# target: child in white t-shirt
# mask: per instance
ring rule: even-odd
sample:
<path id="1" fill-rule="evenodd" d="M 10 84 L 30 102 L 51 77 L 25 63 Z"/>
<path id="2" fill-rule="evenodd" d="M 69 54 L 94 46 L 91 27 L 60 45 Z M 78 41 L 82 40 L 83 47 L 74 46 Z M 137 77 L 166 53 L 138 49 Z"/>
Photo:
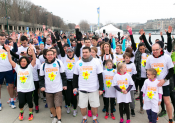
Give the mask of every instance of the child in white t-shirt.
<path id="1" fill-rule="evenodd" d="M 111 113 L 111 117 L 114 121 L 115 119 L 115 117 L 113 113 L 114 105 L 116 94 L 116 90 L 112 85 L 113 78 L 116 73 L 116 69 L 115 71 L 112 67 L 113 67 L 113 61 L 109 59 L 110 60 L 106 60 L 106 64 L 105 64 L 107 67 L 106 71 L 105 69 L 103 73 L 104 89 L 104 95 L 103 93 L 105 108 L 106 106 L 106 112 L 105 119 L 108 119 L 109 113 L 109 99 L 110 101 Z"/>
<path id="2" fill-rule="evenodd" d="M 117 65 L 117 74 L 115 74 L 115 77 L 114 75 L 112 86 L 114 86 L 117 91 L 116 96 L 117 94 L 117 103 L 119 103 L 119 109 L 121 120 L 120 118 L 120 123 L 123 123 L 124 122 L 123 115 L 123 110 L 125 106 L 125 108 L 127 118 L 126 123 L 130 123 L 130 116 L 129 107 L 129 103 L 133 101 L 131 101 L 131 96 L 129 91 L 131 90 L 134 84 L 134 83 L 131 77 L 127 72 L 127 68 L 125 63 L 121 62 L 120 61 Z"/>
<path id="3" fill-rule="evenodd" d="M 126 52 L 125 53 L 123 56 L 124 61 L 126 64 L 127 69 L 127 73 L 130 74 L 131 78 L 132 76 L 133 82 L 135 80 L 135 78 L 134 80 L 135 76 L 137 73 L 135 65 L 132 61 L 130 61 L 131 56 L 130 53 Z M 130 102 L 131 114 L 132 117 L 135 117 L 135 110 L 134 112 L 135 106 L 135 102 L 134 91 L 136 90 L 135 85 L 136 84 L 134 84 L 130 92 L 131 94 L 131 96 L 132 102 Z"/>
<path id="4" fill-rule="evenodd" d="M 144 106 L 143 104 L 143 109 L 146 110 L 148 116 L 149 122 L 154 123 L 156 123 L 157 118 L 157 114 L 159 111 L 159 105 L 161 104 L 163 91 L 162 92 L 162 87 L 159 87 L 157 86 L 159 82 L 156 78 L 157 74 L 157 71 L 153 68 L 151 68 L 147 70 L 147 75 L 148 79 L 146 79 L 143 86 L 141 91 L 143 92 L 143 100 Z"/>

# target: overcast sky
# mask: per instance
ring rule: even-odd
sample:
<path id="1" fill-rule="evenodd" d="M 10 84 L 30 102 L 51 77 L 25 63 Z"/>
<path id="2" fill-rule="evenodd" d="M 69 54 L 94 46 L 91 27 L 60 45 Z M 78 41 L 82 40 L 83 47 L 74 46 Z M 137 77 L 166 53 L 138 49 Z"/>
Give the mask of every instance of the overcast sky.
<path id="1" fill-rule="evenodd" d="M 145 23 L 147 20 L 152 19 L 171 18 L 175 18 L 175 4 L 174 6 L 175 0 L 30 0 L 35 4 L 41 6 L 45 8 L 50 12 L 51 12 L 55 15 L 57 15 L 64 19 L 65 22 L 74 23 L 78 24 L 81 20 L 86 20 L 90 23 L 94 23 L 94 24 L 98 23 L 98 19 L 97 8 L 100 7 L 100 22 L 104 24 L 108 23 L 109 22 L 117 23 L 134 22 Z"/>

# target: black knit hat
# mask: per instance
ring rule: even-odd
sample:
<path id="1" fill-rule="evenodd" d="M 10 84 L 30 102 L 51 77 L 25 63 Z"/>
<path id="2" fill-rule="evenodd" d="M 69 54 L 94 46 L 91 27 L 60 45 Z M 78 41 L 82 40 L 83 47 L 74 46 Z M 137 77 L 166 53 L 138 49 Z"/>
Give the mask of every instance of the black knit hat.
<path id="1" fill-rule="evenodd" d="M 162 41 L 158 41 L 155 43 L 157 43 L 162 47 L 160 48 L 164 48 L 164 42 Z"/>

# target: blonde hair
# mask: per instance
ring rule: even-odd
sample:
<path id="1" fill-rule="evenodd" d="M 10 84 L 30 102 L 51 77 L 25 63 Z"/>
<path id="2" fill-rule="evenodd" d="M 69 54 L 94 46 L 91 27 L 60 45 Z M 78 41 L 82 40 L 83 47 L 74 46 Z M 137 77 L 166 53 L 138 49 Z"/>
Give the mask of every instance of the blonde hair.
<path id="1" fill-rule="evenodd" d="M 123 62 L 119 62 L 117 65 L 117 72 L 120 72 L 120 69 L 125 65 L 127 65 Z"/>
<path id="2" fill-rule="evenodd" d="M 151 72 L 152 75 L 155 75 L 155 79 L 157 76 L 157 71 L 153 68 L 149 68 L 151 69 L 147 69 L 147 71 Z"/>

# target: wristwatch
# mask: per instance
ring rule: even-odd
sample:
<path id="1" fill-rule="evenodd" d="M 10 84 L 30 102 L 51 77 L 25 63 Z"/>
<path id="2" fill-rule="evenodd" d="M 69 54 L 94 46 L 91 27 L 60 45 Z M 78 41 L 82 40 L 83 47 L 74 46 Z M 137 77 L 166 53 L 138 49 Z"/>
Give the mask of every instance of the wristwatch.
<path id="1" fill-rule="evenodd" d="M 169 80 L 165 79 L 164 79 L 165 82 Z"/>

